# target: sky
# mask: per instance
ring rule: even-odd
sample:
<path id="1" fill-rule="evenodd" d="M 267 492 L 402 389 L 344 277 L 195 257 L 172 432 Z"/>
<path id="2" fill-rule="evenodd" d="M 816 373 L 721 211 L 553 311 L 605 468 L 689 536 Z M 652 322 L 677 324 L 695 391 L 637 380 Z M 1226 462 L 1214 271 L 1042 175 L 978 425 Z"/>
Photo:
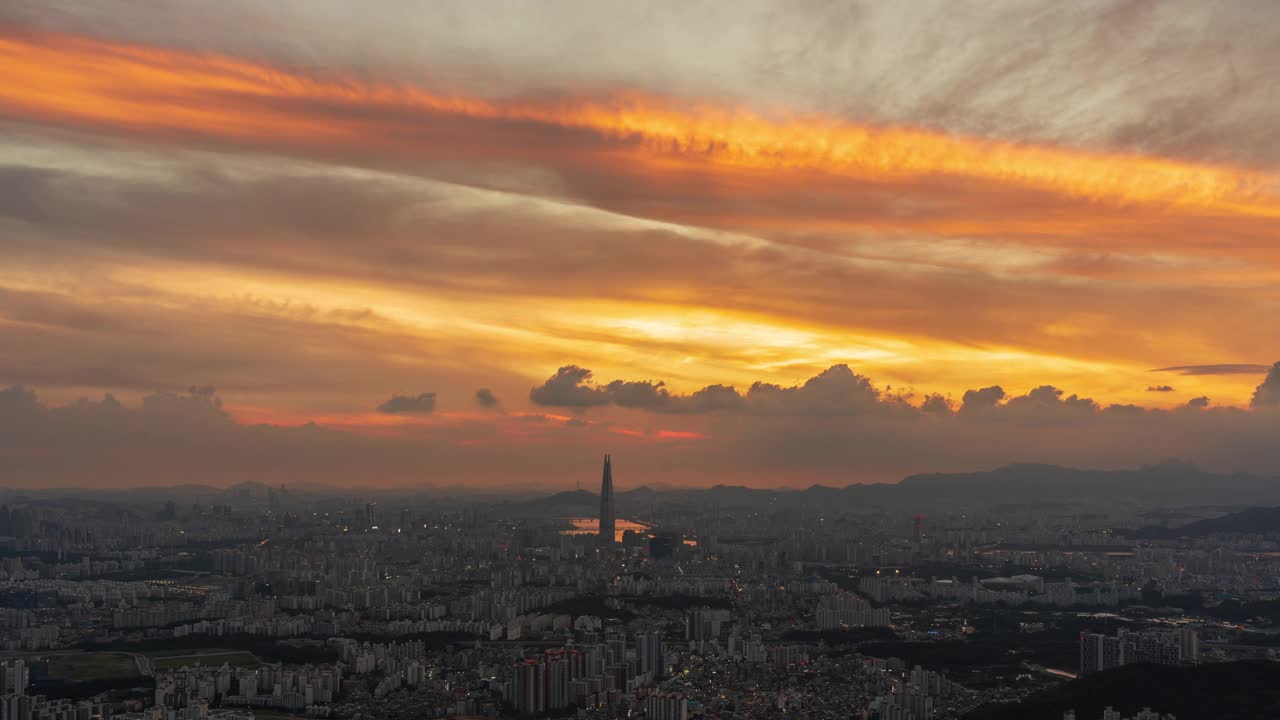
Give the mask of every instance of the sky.
<path id="1" fill-rule="evenodd" d="M 981 470 L 1019 461 L 1117 468 L 1181 458 L 1214 470 L 1280 473 L 1280 146 L 1280 5 L 1268 1 L 1062 2 L 450 2 L 9 0 L 0 11 L 0 389 L 0 484 L 101 486 L 262 482 L 561 489 L 597 480 L 601 453 L 614 453 L 618 484 L 797 486 L 889 481 L 917 472 Z"/>

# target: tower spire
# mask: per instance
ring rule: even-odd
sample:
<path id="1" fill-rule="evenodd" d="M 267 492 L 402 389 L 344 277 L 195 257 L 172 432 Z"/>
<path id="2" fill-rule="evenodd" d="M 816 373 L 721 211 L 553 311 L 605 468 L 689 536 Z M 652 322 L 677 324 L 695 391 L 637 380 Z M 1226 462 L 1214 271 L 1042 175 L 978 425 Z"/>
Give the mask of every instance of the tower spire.
<path id="1" fill-rule="evenodd" d="M 600 495 L 601 502 L 599 520 L 599 540 L 602 545 L 612 545 L 615 541 L 616 523 L 611 466 L 611 458 L 610 454 L 605 454 L 604 461 Z"/>

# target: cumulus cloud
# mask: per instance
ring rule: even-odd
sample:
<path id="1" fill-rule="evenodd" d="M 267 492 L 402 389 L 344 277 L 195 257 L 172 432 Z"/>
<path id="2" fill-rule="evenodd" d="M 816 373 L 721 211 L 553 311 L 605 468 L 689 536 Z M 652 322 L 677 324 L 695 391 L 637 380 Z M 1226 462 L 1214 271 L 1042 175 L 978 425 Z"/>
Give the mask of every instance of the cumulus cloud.
<path id="1" fill-rule="evenodd" d="M 12 387 L 0 391 L 0 484 L 16 486 L 122 487 L 203 483 L 222 486 L 250 479 L 271 478 L 286 482 L 309 480 L 345 484 L 419 478 L 436 463 L 455 464 L 448 454 L 460 431 L 470 438 L 484 437 L 483 427 L 468 426 L 408 440 L 369 437 L 321 427 L 313 423 L 296 426 L 238 423 L 220 404 L 217 397 L 207 393 L 151 393 L 134 402 L 122 402 L 108 394 L 99 400 L 83 399 L 59 405 L 43 401 L 28 387 Z"/>
<path id="2" fill-rule="evenodd" d="M 39 406 L 36 392 L 31 388 L 18 386 L 0 389 L 0 413 L 4 413 L 0 417 L 16 417 L 35 411 Z"/>
<path id="3" fill-rule="evenodd" d="M 626 381 L 616 380 L 603 387 L 612 402 L 620 407 L 644 409 L 662 413 L 692 414 L 737 408 L 743 406 L 743 399 L 733 387 L 724 385 L 707 386 L 688 395 L 671 394 L 663 382 L 647 381 Z"/>
<path id="4" fill-rule="evenodd" d="M 767 484 L 841 484 L 862 480 L 892 480 L 910 473 L 981 469 L 1020 461 L 1107 468 L 1130 467 L 1177 456 L 1216 470 L 1273 473 L 1280 467 L 1280 413 L 1212 405 L 1203 397 L 1171 410 L 1100 404 L 1048 384 L 1011 396 L 997 385 L 969 391 L 957 413 L 942 396 L 926 395 L 916 406 L 877 388 L 872 380 L 839 364 L 795 386 L 755 384 L 743 394 L 720 384 L 687 395 L 672 393 L 661 381 L 624 381 L 597 386 L 586 368 L 567 365 L 550 380 L 568 399 L 594 403 L 600 419 L 492 414 L 479 418 L 446 418 L 428 428 L 416 426 L 371 435 L 316 426 L 247 425 L 236 422 L 212 389 L 198 386 L 185 393 L 152 393 L 131 404 L 109 396 L 57 405 L 46 403 L 28 386 L 0 390 L 0 483 L 124 484 L 194 482 L 225 484 L 249 477 L 325 480 L 331 482 L 420 482 L 424 476 L 479 483 L 520 476 L 520 482 L 563 481 L 566 472 L 589 474 L 599 447 L 629 452 L 637 481 L 657 477 Z M 395 396 L 388 403 L 421 407 L 424 397 Z M 1263 382 L 1258 393 L 1265 404 L 1274 386 Z"/>
<path id="5" fill-rule="evenodd" d="M 193 441 L 200 441 L 237 429 L 237 424 L 225 410 L 211 387 L 196 387 L 186 394 L 159 392 L 144 396 L 139 407 L 126 407 L 108 392 L 98 401 L 83 399 L 60 406 L 50 406 L 39 400 L 34 388 L 13 386 L 0 391 L 0 456 L 5 448 L 42 449 L 53 452 L 55 448 L 66 447 L 72 457 L 85 447 L 108 448 L 123 438 L 142 439 L 161 444 L 180 440 L 174 447 Z"/>
<path id="6" fill-rule="evenodd" d="M 593 376 L 590 370 L 574 365 L 567 365 L 559 368 L 554 375 L 541 385 L 531 389 L 529 398 L 536 405 L 577 408 L 605 405 L 611 401 L 608 391 L 588 384 Z"/>
<path id="7" fill-rule="evenodd" d="M 1251 399 L 1251 408 L 1259 409 L 1280 407 L 1280 362 L 1277 362 L 1270 368 L 1264 381 L 1256 389 Z"/>
<path id="8" fill-rule="evenodd" d="M 575 365 L 565 366 L 543 384 L 531 390 L 530 397 L 536 404 L 579 409 L 608 406 L 667 414 L 695 415 L 725 411 L 748 416 L 792 416 L 811 417 L 858 416 L 910 418 L 928 416 L 984 416 L 994 420 L 1034 423 L 1058 423 L 1077 416 L 1108 415 L 1140 415 L 1147 410 L 1133 404 L 1112 404 L 1104 407 L 1092 398 L 1068 393 L 1052 385 L 1040 385 L 1021 395 L 1011 396 L 999 385 L 965 391 L 958 410 L 954 410 L 950 400 L 939 394 L 927 394 L 918 405 L 909 404 L 908 397 L 877 388 L 869 378 L 840 363 L 795 386 L 756 382 L 743 394 L 727 385 L 711 385 L 686 395 L 671 393 L 663 381 L 637 381 L 617 380 L 601 385 L 593 384 L 591 371 Z"/>
<path id="9" fill-rule="evenodd" d="M 883 395 L 866 376 L 855 374 L 847 365 L 840 364 L 831 367 L 800 385 L 787 387 L 757 381 L 743 394 L 731 386 L 720 384 L 707 386 L 687 395 L 671 393 L 663 381 L 639 381 L 615 380 L 603 385 L 591 385 L 592 371 L 576 366 L 565 366 L 540 386 L 530 391 L 530 400 L 539 405 L 579 408 L 608 405 L 671 414 L 699 414 L 730 410 L 740 410 L 749 414 L 808 415 L 838 415 L 887 410 L 899 404 L 896 398 Z"/>
<path id="10" fill-rule="evenodd" d="M 732 386 L 718 385 L 708 386 L 688 395 L 671 394 L 663 381 L 637 381 L 615 380 L 603 385 L 592 385 L 593 372 L 575 365 L 563 366 L 543 384 L 530 390 L 530 400 L 538 405 L 571 408 L 583 408 L 613 404 L 619 407 L 677 414 L 693 414 L 742 407 L 743 398 Z"/>
<path id="11" fill-rule="evenodd" d="M 474 397 L 477 404 L 484 408 L 495 408 L 500 405 L 500 401 L 489 388 L 480 388 L 475 393 Z"/>
<path id="12" fill-rule="evenodd" d="M 952 408 L 950 400 L 940 394 L 934 393 L 926 396 L 920 407 L 922 412 L 944 415 L 948 415 L 952 413 Z"/>
<path id="13" fill-rule="evenodd" d="M 673 400 L 674 404 L 680 407 L 682 412 L 701 413 L 742 407 L 744 403 L 742 396 L 731 386 L 718 384 L 707 386 L 692 393 L 686 397 Z"/>
<path id="14" fill-rule="evenodd" d="M 1073 394 L 1064 398 L 1064 391 L 1053 386 L 1045 385 L 1033 389 L 1025 395 L 1011 398 L 1005 403 L 1005 407 L 1010 410 L 1054 410 L 1059 409 L 1076 412 L 1095 412 L 1100 408 L 1095 401 L 1089 398 L 1083 398 Z"/>
<path id="15" fill-rule="evenodd" d="M 748 391 L 746 400 L 749 409 L 754 412 L 768 414 L 846 415 L 883 410 L 893 406 L 893 402 L 885 399 L 880 391 L 873 386 L 869 378 L 855 373 L 846 365 L 840 364 L 831 367 L 799 386 L 783 387 L 774 384 L 756 383 Z"/>
<path id="16" fill-rule="evenodd" d="M 1093 417 L 1141 416 L 1149 410 L 1134 404 L 1111 404 L 1104 407 L 1092 398 L 1069 393 L 1052 385 L 1040 385 L 1020 395 L 1010 396 L 1000 385 L 965 391 L 958 410 L 954 410 L 950 400 L 939 394 L 928 394 L 917 404 L 909 403 L 909 397 L 877 388 L 871 379 L 843 365 L 835 365 L 800 384 L 789 386 L 756 382 L 743 394 L 726 385 L 711 385 L 685 396 L 670 392 L 663 381 L 613 381 L 602 386 L 591 383 L 592 372 L 578 366 L 567 366 L 530 392 L 536 404 L 574 408 L 613 406 L 620 408 L 676 415 L 726 414 L 747 417 L 811 418 L 840 417 L 908 421 L 931 416 L 947 418 L 955 416 L 971 424 L 983 421 L 1023 424 L 1029 426 L 1069 423 Z"/>
<path id="17" fill-rule="evenodd" d="M 995 385 L 965 391 L 959 409 L 953 411 L 951 400 L 939 394 L 928 394 L 917 404 L 908 403 L 909 395 L 896 395 L 876 387 L 871 379 L 842 364 L 833 366 L 798 385 L 790 386 L 756 382 L 743 394 L 726 385 L 712 385 L 684 396 L 670 392 L 663 381 L 636 381 L 616 380 L 603 385 L 592 384 L 592 371 L 573 365 L 564 367 L 530 394 L 537 404 L 568 407 L 607 406 L 658 413 L 695 415 L 723 411 L 744 416 L 817 418 L 839 416 L 869 418 L 875 420 L 912 420 L 929 416 L 954 417 L 963 424 L 977 427 L 984 422 L 1018 423 L 1030 427 L 1048 423 L 1090 422 L 1094 418 L 1136 418 L 1161 412 L 1130 403 L 1101 405 L 1095 400 L 1046 384 L 1035 387 L 1020 395 L 1009 395 L 1001 386 Z M 1280 404 L 1280 362 L 1256 390 L 1253 405 L 1255 409 Z M 1198 397 L 1182 406 L 1187 409 L 1208 409 L 1209 398 Z M 1173 392 L 1172 386 L 1149 387 L 1150 392 Z"/>
<path id="18" fill-rule="evenodd" d="M 426 392 L 415 396 L 395 395 L 375 408 L 377 412 L 387 414 L 429 414 L 435 411 L 437 394 L 433 392 Z"/>
<path id="19" fill-rule="evenodd" d="M 961 412 L 972 413 L 992 408 L 1005 398 L 1006 394 L 1003 388 L 999 386 L 991 386 L 979 389 L 966 391 L 962 397 Z"/>

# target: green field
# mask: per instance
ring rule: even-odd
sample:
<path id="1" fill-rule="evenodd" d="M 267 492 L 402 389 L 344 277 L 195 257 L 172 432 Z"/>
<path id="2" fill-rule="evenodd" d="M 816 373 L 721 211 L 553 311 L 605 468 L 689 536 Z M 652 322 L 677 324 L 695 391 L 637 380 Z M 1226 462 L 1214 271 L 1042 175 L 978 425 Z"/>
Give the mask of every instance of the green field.
<path id="1" fill-rule="evenodd" d="M 114 679 L 132 677 L 139 675 L 135 661 L 130 655 L 119 653 L 76 653 L 70 654 L 52 655 L 48 657 L 50 676 L 78 682 Z"/>
<path id="2" fill-rule="evenodd" d="M 206 666 L 220 666 L 225 663 L 229 664 L 233 667 L 244 667 L 255 668 L 263 664 L 258 657 L 250 652 L 223 648 L 193 648 L 191 649 L 171 649 L 144 653 L 151 661 L 153 667 L 156 671 L 175 669 L 185 666 L 193 666 L 197 663 Z"/>

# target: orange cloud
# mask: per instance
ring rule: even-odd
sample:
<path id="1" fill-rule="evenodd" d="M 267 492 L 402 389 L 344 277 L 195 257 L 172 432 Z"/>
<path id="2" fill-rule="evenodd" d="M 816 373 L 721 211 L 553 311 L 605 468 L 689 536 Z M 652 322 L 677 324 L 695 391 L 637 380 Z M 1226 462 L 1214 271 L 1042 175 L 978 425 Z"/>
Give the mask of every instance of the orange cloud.
<path id="1" fill-rule="evenodd" d="M 723 107 L 684 107 L 675 100 L 622 93 L 604 100 L 584 98 L 494 101 L 432 92 L 419 87 L 374 83 L 337 75 L 321 77 L 236 59 L 9 28 L 0 32 L 0 114 L 17 119 L 144 134 L 181 135 L 257 143 L 275 147 L 341 150 L 398 149 L 432 140 L 393 130 L 414 128 L 434 118 L 525 124 L 584 133 L 605 152 L 619 154 L 660 173 L 666 167 L 695 163 L 717 168 L 789 168 L 857 178 L 892 180 L 942 175 L 1003 183 L 1116 206 L 1154 205 L 1210 214 L 1280 218 L 1280 198 L 1275 177 L 1253 171 L 1152 157 L 1019 144 L 905 128 L 859 125 L 821 117 L 767 117 Z M 446 131 L 433 141 L 442 147 L 452 142 Z"/>
<path id="2" fill-rule="evenodd" d="M 432 243 L 402 242 L 392 273 L 369 261 L 380 253 L 313 248 L 314 239 L 268 243 L 252 212 L 241 226 L 194 221 L 184 205 L 152 231 L 157 237 L 194 234 L 194 243 L 232 247 L 214 265 L 127 259 L 129 278 L 181 306 L 204 307 L 214 293 L 235 318 L 272 314 L 296 324 L 291 338 L 326 338 L 336 359 L 377 369 L 358 381 L 370 385 L 385 372 L 408 373 L 421 362 L 466 367 L 483 358 L 543 371 L 569 359 L 622 375 L 682 368 L 672 385 L 686 392 L 712 381 L 790 383 L 833 362 L 852 362 L 899 387 L 956 392 L 996 379 L 1013 387 L 1050 379 L 1113 401 L 1148 402 L 1146 369 L 1161 364 L 1253 356 L 1272 339 L 1263 313 L 1274 298 L 1277 192 L 1274 177 L 1255 172 L 1154 158 L 1012 144 L 903 128 L 875 128 L 818 117 L 770 117 L 631 93 L 599 98 L 484 100 L 332 74 L 323 77 L 230 58 L 0 27 L 0 118 L 169 142 L 272 150 L 372 164 L 429 158 L 491 159 L 551 167 L 588 202 L 619 211 L 588 225 L 558 204 L 536 222 L 495 212 L 482 231 L 451 224 Z M 664 238 L 660 226 L 631 227 L 634 216 L 745 229 L 773 245 Z M 1237 378 L 1203 377 L 1182 382 L 1171 406 L 1199 393 L 1221 402 L 1244 402 L 1254 387 Z M 103 208 L 119 208 L 130 236 L 139 231 L 132 221 L 167 204 L 145 195 L 146 213 L 113 187 L 106 201 L 80 211 L 99 230 Z M 329 397 L 320 420 L 368 434 L 402 432 L 403 419 L 323 415 L 342 404 Z M 221 330 L 239 348 L 280 346 L 255 321 L 227 319 Z M 276 383 L 319 386 L 324 370 L 313 355 L 274 370 Z M 301 424 L 317 416 L 307 403 L 291 411 L 236 411 L 241 421 Z M 196 206 L 214 216 L 239 216 L 245 195 L 231 193 L 220 206 L 203 185 Z M 158 303 L 89 302 L 120 316 L 152 317 Z M 63 335 L 79 352 L 51 352 L 27 366 L 43 370 L 83 354 L 86 339 Z M 336 313 L 323 327 L 280 311 L 302 305 Z M 1053 245 L 1067 242 L 1076 252 L 1031 257 L 1010 244 Z M 351 233 L 372 244 L 395 230 L 359 223 Z M 242 383 L 268 385 L 257 357 L 242 367 Z M 511 297 L 519 294 L 528 312 L 517 333 L 509 325 Z M 376 350 L 384 343 L 412 348 L 413 366 Z M 226 300 L 242 294 L 278 300 L 275 310 Z M 569 254 L 591 272 L 565 273 L 558 260 Z M 301 208 L 330 207 L 325 195 L 307 195 Z M 911 237 L 904 230 L 962 238 L 952 246 L 931 236 Z M 23 330 L 49 346 L 54 342 L 28 321 Z M 22 316 L 11 294 L 2 314 Z M 265 390 L 247 400 L 264 406 L 273 400 Z M 65 199 L 49 205 L 71 218 Z M 443 338 L 451 352 L 430 354 Z M 338 319 L 350 329 L 333 339 Z"/>
<path id="3" fill-rule="evenodd" d="M 689 431 L 659 430 L 656 435 L 659 439 L 682 440 L 682 439 L 697 440 L 706 439 L 707 435 L 697 432 Z"/>
<path id="4" fill-rule="evenodd" d="M 645 434 L 641 431 L 629 428 L 618 426 L 609 426 L 609 432 L 627 437 L 642 438 Z"/>

